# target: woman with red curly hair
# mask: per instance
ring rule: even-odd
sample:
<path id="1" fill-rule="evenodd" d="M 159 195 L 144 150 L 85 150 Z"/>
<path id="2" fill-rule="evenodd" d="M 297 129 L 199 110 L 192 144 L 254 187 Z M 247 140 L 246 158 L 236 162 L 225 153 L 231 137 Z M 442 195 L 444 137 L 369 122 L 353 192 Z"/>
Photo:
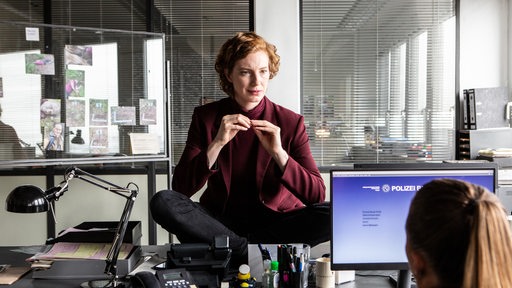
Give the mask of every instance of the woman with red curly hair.
<path id="1" fill-rule="evenodd" d="M 156 194 L 151 202 L 151 212 L 155 221 L 168 231 L 176 235 L 180 242 L 211 242 L 215 235 L 228 235 L 234 258 L 243 263 L 247 254 L 247 243 L 305 243 L 313 245 L 329 240 L 330 231 L 329 205 L 324 203 L 325 185 L 311 153 L 303 116 L 274 103 L 266 97 L 267 84 L 279 71 L 280 58 L 276 52 L 276 48 L 254 32 L 241 32 L 225 42 L 218 54 L 215 65 L 221 88 L 229 97 L 195 108 L 189 130 L 185 149 L 174 171 L 171 190 L 163 190 Z M 198 204 L 188 198 L 207 185 Z"/>

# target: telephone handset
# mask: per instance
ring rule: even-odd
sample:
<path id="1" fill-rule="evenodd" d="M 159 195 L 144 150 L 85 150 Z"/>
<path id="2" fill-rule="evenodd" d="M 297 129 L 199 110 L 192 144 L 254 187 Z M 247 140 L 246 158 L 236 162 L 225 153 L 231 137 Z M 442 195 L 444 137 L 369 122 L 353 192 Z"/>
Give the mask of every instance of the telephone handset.
<path id="1" fill-rule="evenodd" d="M 158 270 L 154 273 L 147 271 L 139 272 L 134 275 L 131 279 L 131 283 L 133 288 L 195 288 L 196 286 L 192 282 L 192 278 L 189 273 L 186 269 L 178 268 L 168 269 Z"/>
<path id="2" fill-rule="evenodd" d="M 220 287 L 223 277 L 224 279 L 231 256 L 231 250 L 229 247 L 229 237 L 221 235 L 215 237 L 212 246 L 205 243 L 191 243 L 171 244 L 167 255 L 167 259 L 163 266 L 159 265 L 155 266 L 156 272 L 143 271 L 135 274 L 131 281 L 133 288 L 152 288 L 205 287 Z"/>

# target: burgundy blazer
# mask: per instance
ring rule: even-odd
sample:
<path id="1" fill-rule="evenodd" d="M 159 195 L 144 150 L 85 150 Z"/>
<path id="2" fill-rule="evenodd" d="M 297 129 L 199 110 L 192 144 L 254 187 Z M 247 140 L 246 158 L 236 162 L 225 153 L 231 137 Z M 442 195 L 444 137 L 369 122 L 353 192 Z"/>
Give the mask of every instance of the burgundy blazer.
<path id="1" fill-rule="evenodd" d="M 256 180 L 260 201 L 269 208 L 275 211 L 284 212 L 294 210 L 309 204 L 323 202 L 325 198 L 325 185 L 310 150 L 309 139 L 306 133 L 303 116 L 274 103 L 265 97 L 262 101 L 266 101 L 264 113 L 262 118 L 281 128 L 281 144 L 290 156 L 284 172 L 281 172 L 278 166 L 260 144 L 258 152 L 259 157 L 256 170 Z M 174 190 L 190 197 L 203 187 L 207 182 L 207 187 L 200 199 L 200 203 L 215 214 L 222 214 L 228 198 L 231 179 L 231 159 L 236 156 L 236 151 L 231 150 L 231 142 L 224 146 L 218 157 L 216 165 L 209 170 L 206 153 L 207 148 L 216 136 L 222 117 L 228 114 L 232 114 L 232 99 L 226 98 L 195 108 L 193 114 L 184 151 L 174 171 L 172 185 Z"/>

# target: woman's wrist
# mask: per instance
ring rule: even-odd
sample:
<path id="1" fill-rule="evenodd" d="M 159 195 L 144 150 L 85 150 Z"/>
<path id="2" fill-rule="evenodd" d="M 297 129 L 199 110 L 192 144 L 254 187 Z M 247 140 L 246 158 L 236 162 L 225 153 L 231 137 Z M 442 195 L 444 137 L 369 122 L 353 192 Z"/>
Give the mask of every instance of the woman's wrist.
<path id="1" fill-rule="evenodd" d="M 281 149 L 281 150 L 273 155 L 273 157 L 275 161 L 278 165 L 282 172 L 283 171 L 289 159 L 289 156 L 287 152 L 283 149 Z"/>
<path id="2" fill-rule="evenodd" d="M 208 146 L 207 153 L 207 164 L 209 169 L 212 169 L 215 165 L 219 154 L 223 146 L 219 141 L 214 141 Z"/>

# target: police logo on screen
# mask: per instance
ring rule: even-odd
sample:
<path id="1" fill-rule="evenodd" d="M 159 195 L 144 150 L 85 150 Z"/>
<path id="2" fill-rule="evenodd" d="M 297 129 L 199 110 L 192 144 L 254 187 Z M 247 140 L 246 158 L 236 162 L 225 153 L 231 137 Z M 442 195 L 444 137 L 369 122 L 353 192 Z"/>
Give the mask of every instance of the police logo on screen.
<path id="1" fill-rule="evenodd" d="M 422 185 L 394 185 L 384 184 L 381 186 L 381 190 L 384 192 L 415 192 L 422 188 Z"/>

